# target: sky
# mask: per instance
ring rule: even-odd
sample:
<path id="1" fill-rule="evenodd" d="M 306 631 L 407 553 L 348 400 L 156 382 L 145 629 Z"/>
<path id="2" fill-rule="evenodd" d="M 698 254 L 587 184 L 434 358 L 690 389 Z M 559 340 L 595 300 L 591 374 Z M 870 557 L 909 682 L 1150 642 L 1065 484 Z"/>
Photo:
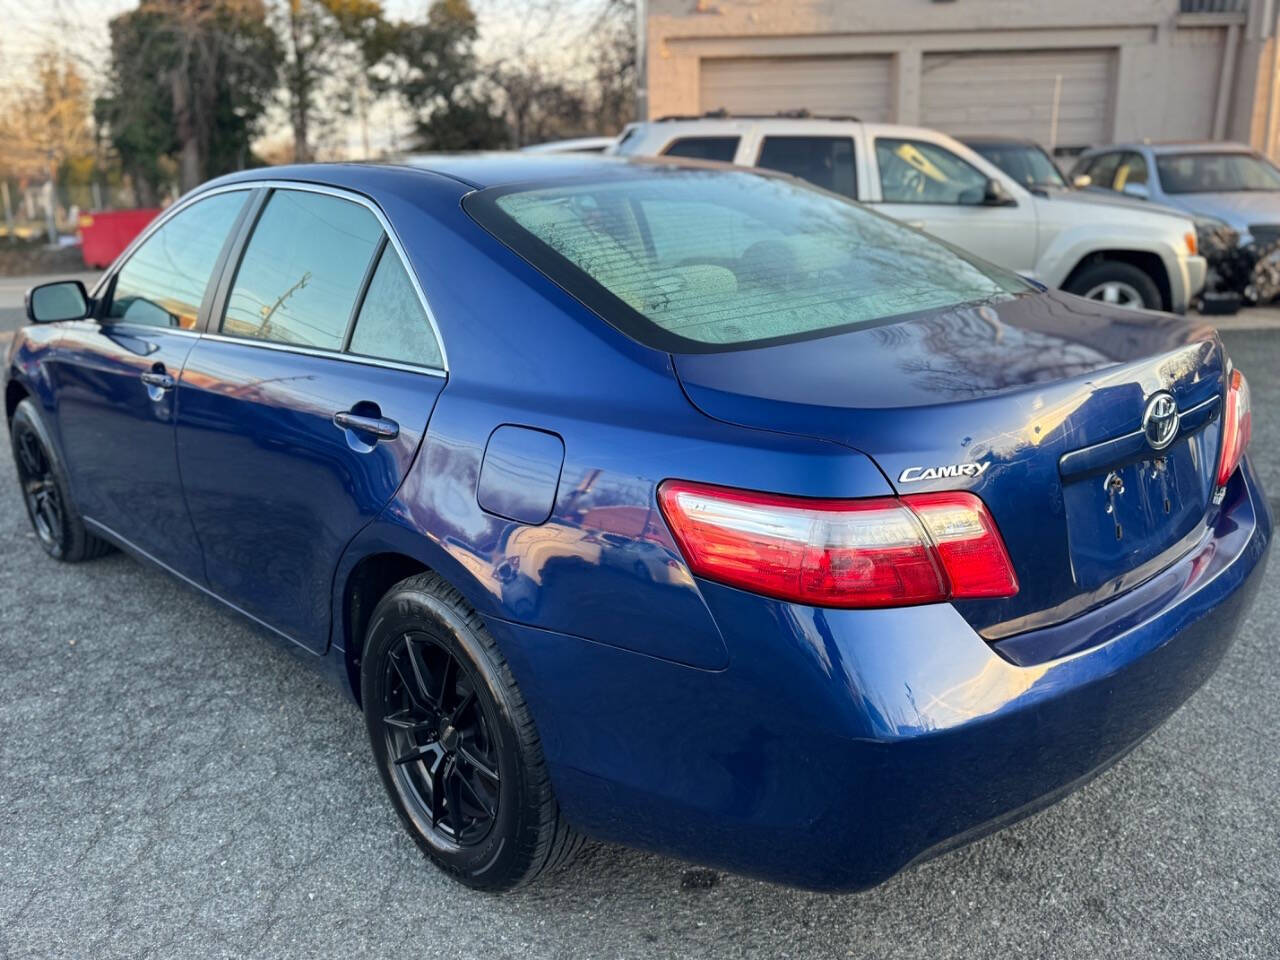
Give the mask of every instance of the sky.
<path id="1" fill-rule="evenodd" d="M 71 52 L 92 80 L 105 63 L 108 44 L 107 22 L 114 16 L 138 5 L 138 0 L 0 0 L 0 22 L 7 26 L 0 34 L 0 88 L 19 81 L 34 59 L 52 47 Z M 501 57 L 519 49 L 535 49 L 543 59 L 554 59 L 565 47 L 566 34 L 590 21 L 601 5 L 601 0 L 471 0 L 479 20 L 481 56 Z M 379 104 L 369 113 L 368 130 L 371 149 L 375 154 L 397 146 L 409 129 L 407 117 L 388 104 Z M 422 15 L 431 0 L 383 0 L 390 17 L 406 19 Z M 290 141 L 283 114 L 277 110 L 258 146 L 270 146 Z M 342 132 L 347 156 L 362 154 L 363 132 L 359 123 L 351 121 Z"/>

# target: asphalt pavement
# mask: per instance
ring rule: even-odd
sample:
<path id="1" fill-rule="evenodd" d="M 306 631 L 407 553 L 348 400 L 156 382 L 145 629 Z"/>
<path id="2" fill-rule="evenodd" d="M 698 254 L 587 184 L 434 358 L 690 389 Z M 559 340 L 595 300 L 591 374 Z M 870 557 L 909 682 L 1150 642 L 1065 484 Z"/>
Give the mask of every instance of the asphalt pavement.
<path id="1" fill-rule="evenodd" d="M 434 872 L 401 829 L 376 779 L 359 713 L 303 662 L 187 588 L 121 555 L 71 567 L 46 559 L 28 530 L 5 443 L 0 458 L 0 957 L 191 957 L 684 958 L 1274 958 L 1280 956 L 1280 690 L 1278 561 L 1220 672 L 1163 727 L 1109 772 L 1054 807 L 991 837 L 906 872 L 880 888 L 853 896 L 818 895 L 727 875 L 698 873 L 670 859 L 602 845 L 535 888 L 500 897 L 469 892 Z M 1237 365 L 1251 376 L 1255 405 L 1254 457 L 1270 490 L 1280 495 L 1280 331 L 1244 331 L 1226 334 Z"/>

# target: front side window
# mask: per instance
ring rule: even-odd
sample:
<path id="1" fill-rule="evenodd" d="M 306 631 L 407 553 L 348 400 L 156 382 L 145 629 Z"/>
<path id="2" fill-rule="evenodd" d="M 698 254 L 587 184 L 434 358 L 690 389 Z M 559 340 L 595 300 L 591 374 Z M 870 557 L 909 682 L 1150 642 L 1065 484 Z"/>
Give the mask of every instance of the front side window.
<path id="1" fill-rule="evenodd" d="M 271 194 L 254 228 L 229 295 L 221 329 L 224 334 L 321 349 L 341 350 L 352 311 L 383 230 L 375 216 L 360 204 L 329 195 L 281 188 Z"/>
<path id="2" fill-rule="evenodd" d="M 1121 153 L 1109 153 L 1097 157 L 1088 168 L 1088 174 L 1091 186 L 1107 189 L 1111 189 L 1121 160 Z"/>
<path id="3" fill-rule="evenodd" d="M 1031 288 L 1012 275 L 969 259 L 952 248 L 844 200 L 791 181 L 744 172 L 668 169 L 621 181 L 490 189 L 471 195 L 463 205 L 472 216 L 529 261 L 623 332 L 655 348 L 679 352 L 696 352 L 819 335 L 911 313 L 1008 296 Z"/>
<path id="4" fill-rule="evenodd" d="M 201 303 L 221 250 L 245 202 L 247 191 L 230 191 L 196 201 L 170 218 L 137 248 L 117 274 L 106 319 L 129 323 L 189 330 L 196 328 Z"/>
<path id="5" fill-rule="evenodd" d="M 854 144 L 850 137 L 799 136 L 766 136 L 763 140 L 756 166 L 787 173 L 826 189 L 856 199 L 856 178 L 854 162 Z"/>
<path id="6" fill-rule="evenodd" d="M 894 203 L 965 205 L 982 204 L 986 192 L 987 176 L 945 148 L 927 142 L 882 138 L 876 138 L 876 151 L 883 201 Z"/>
<path id="7" fill-rule="evenodd" d="M 1067 185 L 1056 165 L 1047 153 L 1038 146 L 1027 144 L 989 142 L 970 144 L 971 148 L 1005 173 L 1027 188 L 1061 188 Z"/>
<path id="8" fill-rule="evenodd" d="M 1156 163 L 1163 191 L 1170 194 L 1223 192 L 1280 191 L 1280 170 L 1258 156 L 1244 153 L 1187 153 L 1157 156 Z"/>
<path id="9" fill-rule="evenodd" d="M 675 140 L 663 151 L 662 155 L 731 163 L 735 157 L 739 142 L 739 136 L 720 136 L 718 137 L 688 137 Z"/>
<path id="10" fill-rule="evenodd" d="M 1111 186 L 1115 191 L 1123 191 L 1127 185 L 1146 185 L 1148 177 L 1147 163 L 1141 154 L 1131 152 L 1122 155 L 1120 162 L 1117 167 Z"/>
<path id="11" fill-rule="evenodd" d="M 442 365 L 441 352 L 425 310 L 402 262 L 392 246 L 386 243 L 359 311 L 349 347 L 350 352 L 370 357 L 438 368 Z"/>

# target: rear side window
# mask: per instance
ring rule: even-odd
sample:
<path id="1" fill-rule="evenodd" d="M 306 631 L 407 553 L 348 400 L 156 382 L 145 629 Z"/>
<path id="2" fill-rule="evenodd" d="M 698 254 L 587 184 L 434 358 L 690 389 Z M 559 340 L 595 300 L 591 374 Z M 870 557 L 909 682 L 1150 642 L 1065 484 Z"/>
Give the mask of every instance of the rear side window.
<path id="1" fill-rule="evenodd" d="M 370 357 L 439 368 L 442 364 L 441 353 L 425 309 L 399 256 L 390 244 L 385 244 L 359 312 L 349 347 L 350 352 Z"/>
<path id="2" fill-rule="evenodd" d="M 756 166 L 788 173 L 825 189 L 857 199 L 853 140 L 848 137 L 793 136 L 766 136 L 763 141 Z"/>
<path id="3" fill-rule="evenodd" d="M 916 312 L 987 300 L 1030 289 L 1023 281 L 840 198 L 788 180 L 744 172 L 670 168 L 621 181 L 496 188 L 473 194 L 463 203 L 468 212 L 521 255 L 623 332 L 652 347 L 675 352 L 698 352 L 819 335 Z"/>
<path id="4" fill-rule="evenodd" d="M 204 295 L 218 257 L 247 196 L 244 190 L 215 195 L 195 202 L 175 215 L 143 242 L 118 272 L 106 318 L 129 323 L 194 330 Z"/>
<path id="5" fill-rule="evenodd" d="M 688 137 L 675 140 L 663 150 L 663 155 L 724 162 L 730 163 L 734 160 L 739 142 L 739 136 L 720 137 Z"/>
<path id="6" fill-rule="evenodd" d="M 294 190 L 276 190 L 266 202 L 245 251 L 228 299 L 221 330 L 230 335 L 339 351 L 368 267 L 383 233 L 377 218 L 362 205 L 330 195 Z"/>
<path id="7" fill-rule="evenodd" d="M 908 203 L 954 205 L 980 204 L 985 196 L 987 176 L 946 148 L 926 142 L 883 138 L 876 138 L 876 156 L 879 169 L 883 201 L 891 203 Z"/>

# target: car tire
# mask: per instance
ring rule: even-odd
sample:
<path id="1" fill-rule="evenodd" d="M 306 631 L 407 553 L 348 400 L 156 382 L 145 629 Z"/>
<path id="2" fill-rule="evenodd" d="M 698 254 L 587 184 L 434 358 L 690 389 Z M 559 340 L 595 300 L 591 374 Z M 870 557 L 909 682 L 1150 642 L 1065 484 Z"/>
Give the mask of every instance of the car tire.
<path id="1" fill-rule="evenodd" d="M 403 823 L 428 859 L 448 875 L 478 890 L 501 891 L 520 886 L 569 861 L 585 842 L 566 822 L 560 813 L 533 720 L 506 661 L 481 620 L 458 591 L 434 574 L 421 574 L 400 582 L 383 597 L 372 613 L 361 658 L 361 695 L 371 747 L 382 781 Z"/>
<path id="2" fill-rule="evenodd" d="M 34 402 L 27 398 L 19 402 L 10 423 L 11 448 L 24 500 L 34 533 L 46 553 L 61 562 L 80 562 L 96 558 L 112 551 L 112 545 L 88 531 L 71 495 L 66 473 Z"/>
<path id="3" fill-rule="evenodd" d="M 1067 281 L 1063 289 L 1073 294 L 1123 307 L 1162 310 L 1166 308 L 1158 286 L 1150 275 L 1132 264 L 1114 260 L 1101 260 L 1081 270 Z M 1120 299 L 1112 299 L 1113 295 Z M 1139 302 L 1129 302 L 1135 299 Z"/>

